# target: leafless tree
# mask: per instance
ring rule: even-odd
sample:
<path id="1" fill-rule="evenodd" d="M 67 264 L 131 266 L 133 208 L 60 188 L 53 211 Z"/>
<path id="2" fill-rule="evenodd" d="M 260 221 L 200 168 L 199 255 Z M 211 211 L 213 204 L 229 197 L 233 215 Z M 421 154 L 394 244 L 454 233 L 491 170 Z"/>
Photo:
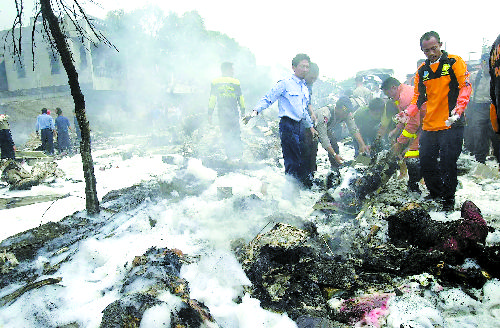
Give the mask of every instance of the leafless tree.
<path id="1" fill-rule="evenodd" d="M 82 159 L 83 169 L 85 180 L 86 208 L 88 215 L 93 215 L 99 213 L 100 209 L 96 189 L 96 182 L 91 151 L 89 123 L 86 116 L 85 105 L 85 99 L 80 87 L 77 71 L 74 64 L 73 59 L 66 40 L 67 38 L 62 28 L 62 22 L 63 18 L 70 19 L 79 33 L 81 37 L 90 40 L 96 40 L 109 46 L 114 47 L 103 35 L 94 28 L 92 23 L 77 0 L 70 0 L 70 5 L 64 0 L 37 0 L 36 7 L 35 22 L 41 17 L 43 25 L 43 30 L 48 40 L 53 48 L 57 49 L 68 77 L 68 81 L 75 106 L 74 110 L 81 133 L 80 151 Z M 22 51 L 21 47 L 22 43 L 22 20 L 24 15 L 23 8 L 23 0 L 14 0 L 16 5 L 17 13 L 11 31 L 7 34 L 6 38 L 12 37 L 13 51 L 15 56 L 21 56 Z M 89 26 L 92 36 L 88 35 L 87 30 L 78 21 L 82 19 Z M 34 36 L 36 31 L 34 23 L 32 33 L 32 51 L 34 54 Z"/>

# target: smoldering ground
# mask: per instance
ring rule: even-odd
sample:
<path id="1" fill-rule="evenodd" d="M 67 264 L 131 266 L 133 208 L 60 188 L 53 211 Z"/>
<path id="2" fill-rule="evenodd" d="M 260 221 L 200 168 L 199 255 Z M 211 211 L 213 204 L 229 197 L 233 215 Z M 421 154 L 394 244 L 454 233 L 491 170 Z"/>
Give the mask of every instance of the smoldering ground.
<path id="1" fill-rule="evenodd" d="M 245 161 L 231 162 L 221 157 L 223 146 L 217 139 L 217 129 L 210 129 L 196 145 L 192 138 L 180 138 L 183 143 L 148 147 L 157 135 L 98 138 L 94 144 L 96 175 L 102 210 L 98 217 L 87 217 L 84 212 L 83 181 L 78 156 L 58 159 L 57 163 L 67 176 L 33 188 L 30 193 L 42 193 L 52 190 L 65 191 L 69 196 L 52 204 L 41 203 L 16 216 L 59 221 L 37 227 L 40 223 L 31 223 L 34 229 L 23 233 L 29 220 L 18 220 L 18 235 L 4 240 L 1 245 L 6 254 L 15 254 L 18 264 L 13 259 L 5 262 L 7 272 L 2 277 L 2 324 L 41 327 L 75 325 L 83 327 L 96 327 L 107 320 L 103 316 L 110 313 L 151 325 L 178 323 L 183 319 L 216 324 L 226 327 L 296 327 L 314 321 L 319 324 L 325 320 L 347 320 L 336 316 L 337 303 L 353 298 L 352 305 L 358 304 L 365 310 L 370 308 L 375 294 L 386 293 L 380 300 L 391 300 L 382 311 L 373 320 L 385 320 L 388 327 L 410 322 L 445 324 L 476 322 L 486 326 L 497 319 L 494 309 L 496 302 L 490 291 L 495 289 L 495 279 L 486 279 L 485 286 L 472 285 L 467 275 L 473 280 L 481 270 L 465 269 L 479 267 L 475 260 L 443 267 L 443 275 L 439 276 L 429 265 L 415 266 L 403 274 L 396 271 L 399 251 L 391 249 L 386 218 L 397 211 L 406 202 L 419 200 L 406 198 L 404 182 L 393 177 L 382 192 L 368 198 L 360 216 L 356 218 L 341 212 L 313 209 L 326 191 L 319 186 L 300 192 L 294 202 L 282 198 L 286 185 L 281 164 L 278 139 L 273 121 L 267 125 L 244 126 Z M 262 234 L 269 234 L 279 222 L 307 232 L 307 224 L 314 224 L 323 255 L 331 258 L 328 265 L 337 261 L 336 270 L 344 266 L 356 269 L 356 277 L 351 274 L 337 276 L 353 284 L 336 285 L 326 293 L 302 285 L 305 295 L 315 295 L 326 312 L 300 312 L 297 308 L 273 312 L 267 297 L 260 299 L 256 282 L 237 260 L 239 245 L 248 245 Z M 482 214 L 490 226 L 498 226 L 499 214 L 496 207 L 483 205 L 496 203 L 496 179 L 492 176 L 487 184 L 471 158 L 463 156 L 464 167 L 469 167 L 460 178 L 462 187 L 458 192 L 458 203 L 469 198 L 482 206 Z M 283 295 L 299 301 L 300 295 L 280 293 L 301 281 L 289 281 L 287 277 L 299 277 L 306 283 L 308 270 L 279 274 L 282 278 L 271 285 L 276 297 Z M 430 205 L 426 209 L 433 219 L 445 222 L 460 219 L 459 211 L 446 216 Z M 166 275 L 155 269 L 155 263 L 167 263 L 166 254 L 178 254 L 168 259 L 177 269 Z M 329 171 L 326 153 L 320 151 L 318 178 L 325 179 Z M 492 245 L 498 242 L 498 232 L 488 233 L 487 244 Z M 69 213 L 58 204 L 63 201 L 77 204 Z M 348 264 L 364 258 L 365 268 Z M 359 319 L 360 307 L 346 312 Z M 352 148 L 343 145 L 344 153 L 351 154 Z M 368 250 L 372 250 L 372 261 L 366 261 Z M 411 247 L 403 254 L 418 254 Z M 17 209 L 2 210 L 8 215 Z M 4 188 L 4 198 L 12 195 Z M 427 264 L 444 258 L 437 257 Z M 402 294 L 392 295 L 398 289 Z M 367 294 L 365 299 L 355 298 Z M 230 192 L 220 193 L 221 188 Z M 347 176 L 347 168 L 341 172 Z"/>

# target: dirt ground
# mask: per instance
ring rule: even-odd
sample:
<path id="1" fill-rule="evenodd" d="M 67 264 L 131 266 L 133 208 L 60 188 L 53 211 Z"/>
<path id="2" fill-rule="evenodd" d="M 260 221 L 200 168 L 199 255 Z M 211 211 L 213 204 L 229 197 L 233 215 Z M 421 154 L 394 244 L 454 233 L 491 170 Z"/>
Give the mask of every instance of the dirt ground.
<path id="1" fill-rule="evenodd" d="M 51 111 L 51 115 L 56 118 L 55 108 L 59 107 L 63 110 L 63 114 L 73 123 L 74 118 L 73 114 L 74 106 L 72 98 L 69 93 L 57 93 L 50 94 L 10 97 L 0 97 L 0 113 L 4 113 L 10 116 L 9 122 L 13 138 L 17 148 L 20 149 L 24 143 L 28 140 L 28 136 L 35 131 L 36 118 L 41 112 L 41 108 L 46 108 Z"/>

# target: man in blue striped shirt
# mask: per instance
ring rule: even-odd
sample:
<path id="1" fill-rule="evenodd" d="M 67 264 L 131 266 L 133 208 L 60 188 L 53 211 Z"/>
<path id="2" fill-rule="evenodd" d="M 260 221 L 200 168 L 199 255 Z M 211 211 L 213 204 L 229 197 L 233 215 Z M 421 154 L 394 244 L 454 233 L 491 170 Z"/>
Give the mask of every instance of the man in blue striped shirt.
<path id="1" fill-rule="evenodd" d="M 300 142 L 303 127 L 311 129 L 313 136 L 317 136 L 317 133 L 313 126 L 308 110 L 309 98 L 309 92 L 306 84 L 305 77 L 309 70 L 310 64 L 310 59 L 308 55 L 304 54 L 297 54 L 292 61 L 292 67 L 294 74 L 287 78 L 281 80 L 263 97 L 260 100 L 254 108 L 252 114 L 244 119 L 246 124 L 251 117 L 256 116 L 265 109 L 271 106 L 274 102 L 278 101 L 278 105 L 280 121 L 279 126 L 280 136 L 285 169 L 285 174 L 292 176 L 302 183 L 306 182 L 307 177 L 303 169 L 303 159 L 301 155 Z"/>
<path id="2" fill-rule="evenodd" d="M 47 113 L 47 109 L 43 108 L 41 111 L 42 114 L 37 117 L 36 127 L 35 128 L 37 135 L 41 134 L 40 135 L 42 144 L 41 147 L 44 152 L 51 155 L 54 153 L 53 144 L 53 131 L 55 127 L 54 119 L 49 115 Z"/>

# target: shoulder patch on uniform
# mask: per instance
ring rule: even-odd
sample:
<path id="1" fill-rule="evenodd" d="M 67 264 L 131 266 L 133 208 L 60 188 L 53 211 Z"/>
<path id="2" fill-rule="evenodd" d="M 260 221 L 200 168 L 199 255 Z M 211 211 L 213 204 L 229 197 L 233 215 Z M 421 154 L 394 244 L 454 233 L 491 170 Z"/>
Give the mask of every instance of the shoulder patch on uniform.
<path id="1" fill-rule="evenodd" d="M 429 79 L 429 73 L 426 69 L 423 73 L 423 79 L 424 81 Z"/>

